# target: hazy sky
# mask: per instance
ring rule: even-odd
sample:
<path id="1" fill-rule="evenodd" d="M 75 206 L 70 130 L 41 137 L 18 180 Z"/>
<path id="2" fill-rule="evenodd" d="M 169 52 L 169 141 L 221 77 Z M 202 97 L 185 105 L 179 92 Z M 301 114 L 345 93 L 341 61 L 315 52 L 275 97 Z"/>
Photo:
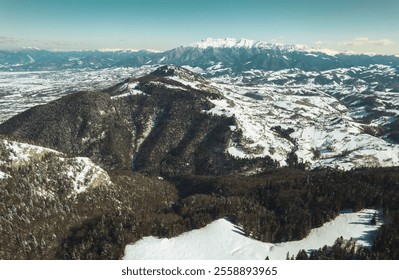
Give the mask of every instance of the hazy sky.
<path id="1" fill-rule="evenodd" d="M 390 54 L 399 54 L 399 0 L 178 0 L 0 0 L 0 49 L 12 49 L 24 47 L 37 47 L 47 49 L 102 49 L 109 48 L 132 49 L 153 49 L 164 50 L 198 41 L 207 37 L 218 38 L 232 37 L 274 42 L 306 45 L 341 50 Z"/>

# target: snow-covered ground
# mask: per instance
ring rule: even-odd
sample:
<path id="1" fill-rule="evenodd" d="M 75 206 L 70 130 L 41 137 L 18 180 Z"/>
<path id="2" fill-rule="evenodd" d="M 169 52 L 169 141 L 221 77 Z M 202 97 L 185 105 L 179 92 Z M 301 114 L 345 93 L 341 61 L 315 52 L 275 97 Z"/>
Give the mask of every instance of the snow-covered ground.
<path id="1" fill-rule="evenodd" d="M 299 161 L 313 168 L 321 166 L 348 170 L 355 167 L 392 166 L 399 166 L 399 145 L 391 143 L 380 137 L 370 135 L 364 132 L 365 126 L 381 127 L 399 116 L 399 92 L 386 91 L 374 91 L 380 84 L 370 77 L 384 76 L 393 80 L 398 79 L 398 75 L 393 68 L 380 65 L 375 65 L 368 67 L 357 67 L 345 69 L 336 69 L 323 72 L 307 72 L 297 69 L 289 69 L 278 71 L 248 71 L 239 76 L 223 76 L 212 79 L 212 85 L 220 90 L 226 99 L 210 100 L 216 106 L 207 113 L 218 115 L 234 116 L 238 123 L 237 128 L 242 131 L 243 139 L 239 142 L 231 142 L 227 151 L 232 155 L 240 158 L 269 156 L 282 166 L 287 165 L 286 159 L 290 152 L 295 151 Z M 380 106 L 366 112 L 364 106 L 357 106 L 355 102 L 363 102 L 372 100 Z M 362 118 L 367 117 L 371 110 L 381 115 L 378 119 L 371 119 L 371 123 L 363 122 Z M 345 106 L 341 101 L 342 97 L 356 100 L 349 106 Z M 351 77 L 355 75 L 369 77 L 369 81 Z M 322 84 L 314 81 L 323 80 Z"/>
<path id="2" fill-rule="evenodd" d="M 52 149 L 46 148 L 39 146 L 13 141 L 4 140 L 0 140 L 3 147 L 8 154 L 8 158 L 0 158 L 4 161 L 0 161 L 0 163 L 5 163 L 5 161 L 8 161 L 14 165 L 23 165 L 28 162 L 33 158 L 40 158 L 46 154 L 51 153 L 60 155 L 61 153 Z"/>
<path id="3" fill-rule="evenodd" d="M 70 179 L 73 187 L 73 191 L 71 195 L 83 192 L 87 189 L 92 187 L 96 187 L 100 185 L 111 184 L 111 180 L 107 172 L 98 166 L 93 163 L 89 158 L 85 157 L 76 157 L 72 158 L 60 158 L 61 161 L 66 163 L 65 170 L 67 175 Z"/>
<path id="4" fill-rule="evenodd" d="M 8 177 L 10 176 L 5 173 L 1 171 L 0 172 L 0 180 L 4 179 Z"/>
<path id="5" fill-rule="evenodd" d="M 153 71 L 156 66 L 144 66 L 139 68 L 129 67 L 119 67 L 103 69 L 80 69 L 53 71 L 21 72 L 0 72 L 0 123 L 15 115 L 36 105 L 44 104 L 68 94 L 78 91 L 91 90 L 100 90 L 114 85 L 128 78 L 142 76 Z"/>
<path id="6" fill-rule="evenodd" d="M 233 259 L 263 260 L 267 255 L 270 259 L 281 260 L 286 258 L 287 254 L 296 255 L 300 249 L 304 249 L 308 251 L 320 248 L 326 245 L 333 245 L 335 240 L 341 236 L 345 239 L 353 238 L 360 244 L 366 246 L 370 246 L 371 239 L 377 230 L 381 225 L 381 220 L 379 216 L 377 225 L 371 225 L 370 221 L 375 213 L 381 214 L 376 210 L 372 209 L 365 209 L 355 213 L 348 211 L 343 212 L 331 222 L 325 223 L 322 227 L 313 229 L 307 237 L 303 240 L 280 243 L 266 243 L 244 236 L 241 229 L 223 218 L 215 221 L 203 228 L 184 233 L 179 236 L 169 239 L 161 239 L 154 237 L 146 237 L 131 245 L 126 245 L 124 259 L 129 260 L 147 259 L 184 260 L 190 260 L 199 259 L 203 260 L 218 259 L 226 260 Z"/>

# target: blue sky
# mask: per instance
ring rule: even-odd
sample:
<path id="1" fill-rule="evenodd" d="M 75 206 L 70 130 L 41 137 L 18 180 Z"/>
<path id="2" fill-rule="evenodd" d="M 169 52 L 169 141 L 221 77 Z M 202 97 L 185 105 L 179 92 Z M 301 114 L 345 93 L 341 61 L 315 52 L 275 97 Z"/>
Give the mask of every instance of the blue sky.
<path id="1" fill-rule="evenodd" d="M 358 52 L 369 52 L 389 54 L 399 54 L 399 0 L 229 0 L 10 0 L 0 0 L 0 49 L 11 49 L 25 47 L 37 47 L 47 49 L 153 49 L 164 50 L 198 41 L 208 37 L 218 38 L 231 37 L 292 44 L 304 44 L 310 46 Z"/>

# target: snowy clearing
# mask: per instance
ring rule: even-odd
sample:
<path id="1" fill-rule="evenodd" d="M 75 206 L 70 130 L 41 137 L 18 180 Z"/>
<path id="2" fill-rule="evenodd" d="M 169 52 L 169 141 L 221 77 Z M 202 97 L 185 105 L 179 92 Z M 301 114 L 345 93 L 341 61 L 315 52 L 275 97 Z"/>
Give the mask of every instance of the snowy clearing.
<path id="1" fill-rule="evenodd" d="M 241 229 L 223 218 L 215 221 L 203 228 L 184 233 L 171 239 L 151 237 L 145 237 L 134 244 L 126 246 L 124 259 L 129 260 L 142 259 L 189 260 L 198 259 L 202 260 L 219 259 L 239 259 L 258 260 L 265 259 L 267 255 L 270 259 L 281 260 L 286 258 L 288 251 L 290 255 L 296 255 L 300 249 L 304 249 L 308 251 L 320 248 L 326 245 L 333 245 L 335 240 L 341 236 L 345 239 L 354 238 L 360 244 L 366 246 L 370 246 L 371 239 L 377 230 L 381 225 L 381 217 L 375 226 L 371 225 L 370 221 L 374 213 L 382 214 L 376 210 L 372 209 L 365 209 L 358 212 L 343 211 L 338 217 L 319 228 L 312 229 L 309 235 L 303 240 L 279 243 L 266 243 L 244 236 Z"/>

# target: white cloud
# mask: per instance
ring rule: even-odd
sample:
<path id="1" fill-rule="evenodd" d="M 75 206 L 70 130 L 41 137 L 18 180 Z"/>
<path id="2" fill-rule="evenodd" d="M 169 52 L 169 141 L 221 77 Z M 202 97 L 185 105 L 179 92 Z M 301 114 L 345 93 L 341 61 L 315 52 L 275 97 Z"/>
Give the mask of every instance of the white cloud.
<path id="1" fill-rule="evenodd" d="M 358 37 L 353 40 L 349 41 L 344 41 L 339 43 L 339 45 L 348 46 L 368 46 L 372 45 L 377 46 L 386 46 L 394 44 L 394 41 L 391 40 L 386 38 L 377 40 L 373 40 L 366 37 Z"/>

